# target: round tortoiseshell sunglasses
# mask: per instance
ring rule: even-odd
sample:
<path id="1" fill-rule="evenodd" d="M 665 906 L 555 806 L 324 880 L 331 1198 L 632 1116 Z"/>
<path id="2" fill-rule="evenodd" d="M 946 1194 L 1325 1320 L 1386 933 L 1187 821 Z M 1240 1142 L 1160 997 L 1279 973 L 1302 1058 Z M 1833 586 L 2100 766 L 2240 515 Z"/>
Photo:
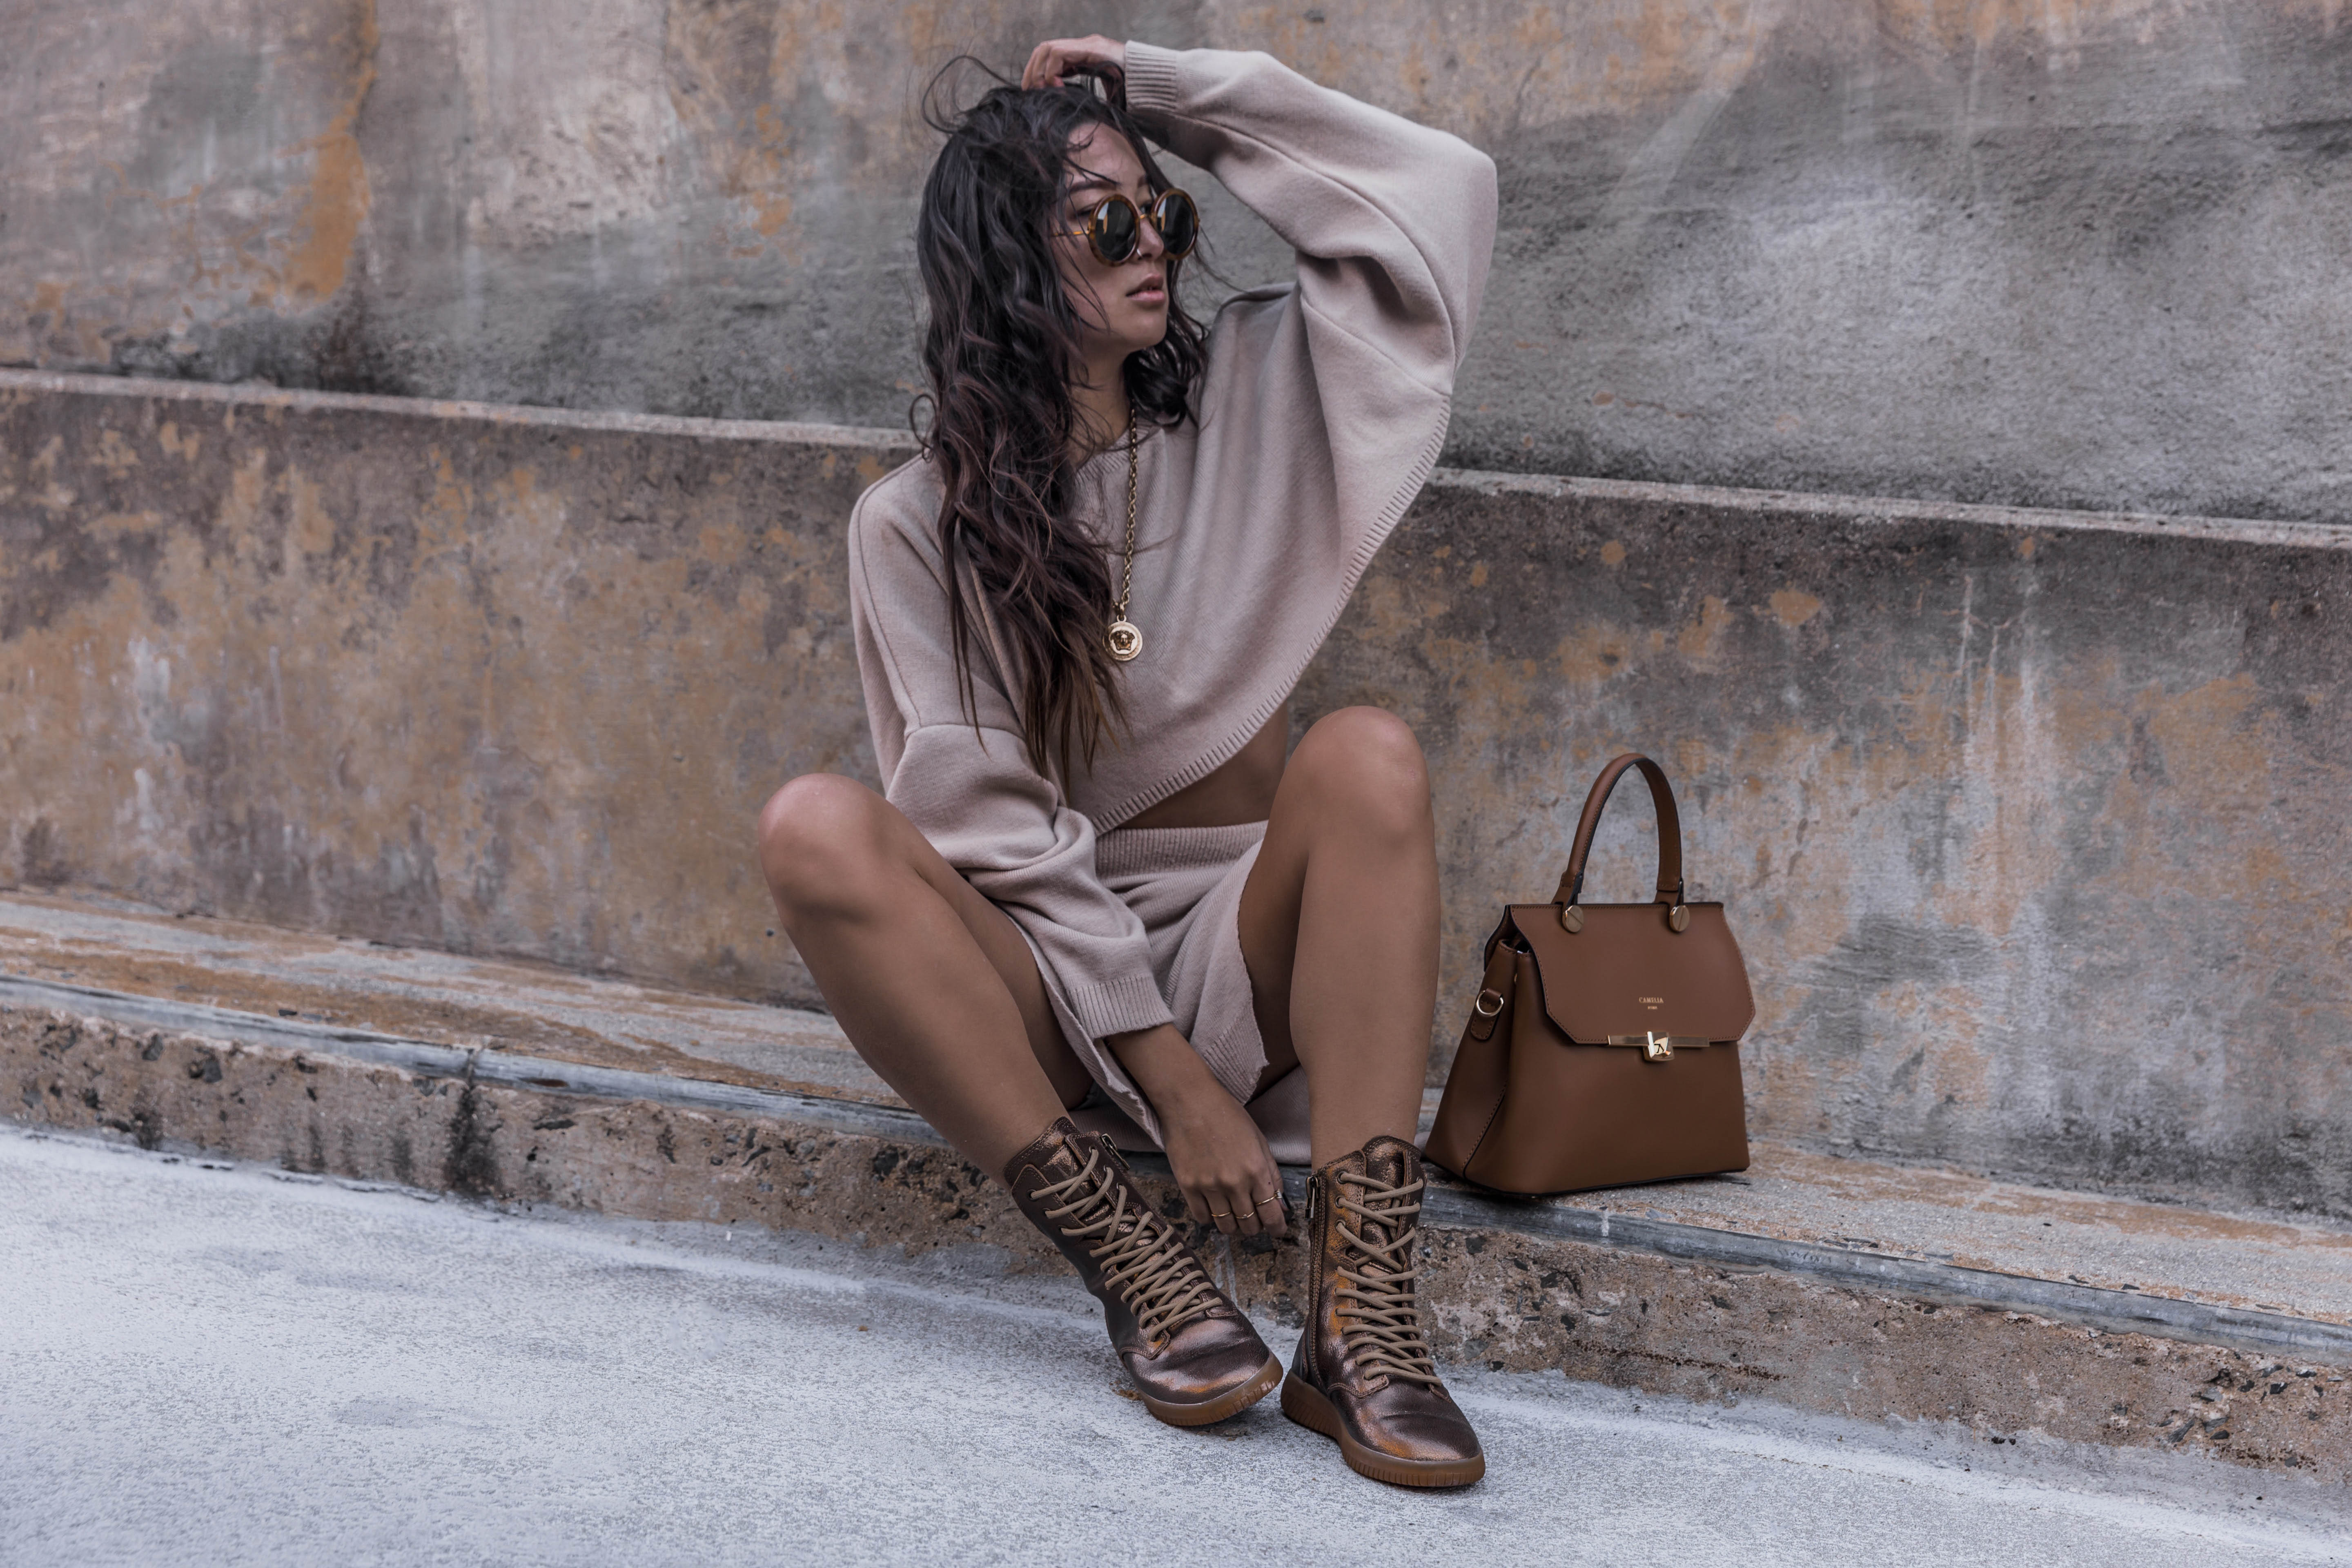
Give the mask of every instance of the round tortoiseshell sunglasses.
<path id="1" fill-rule="evenodd" d="M 1197 207 L 1187 193 L 1172 188 L 1159 195 L 1148 209 L 1140 209 L 1125 194 L 1112 194 L 1085 211 L 1082 228 L 1055 232 L 1065 237 L 1087 238 L 1096 258 L 1108 267 L 1121 265 L 1136 257 L 1141 245 L 1141 224 L 1148 218 L 1160 237 L 1167 259 L 1181 260 L 1193 250 L 1199 237 L 1200 220 Z"/>

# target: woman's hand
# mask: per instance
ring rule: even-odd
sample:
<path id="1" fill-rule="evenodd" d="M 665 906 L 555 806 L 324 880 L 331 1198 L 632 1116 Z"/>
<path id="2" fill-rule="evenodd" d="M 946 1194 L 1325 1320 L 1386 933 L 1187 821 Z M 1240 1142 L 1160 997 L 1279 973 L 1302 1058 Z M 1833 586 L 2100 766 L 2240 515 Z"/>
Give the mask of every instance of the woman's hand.
<path id="1" fill-rule="evenodd" d="M 1181 1034 L 1171 1025 L 1109 1037 L 1106 1042 L 1137 1082 L 1159 1117 L 1165 1152 L 1192 1218 L 1229 1234 L 1282 1236 L 1287 1232 L 1279 1173 L 1261 1131 L 1241 1105 L 1214 1078 Z"/>
<path id="2" fill-rule="evenodd" d="M 1092 74 L 1106 76 L 1115 82 L 1123 78 L 1125 44 L 1098 35 L 1084 38 L 1050 40 L 1037 44 L 1024 71 L 1022 88 L 1061 87 L 1068 76 Z"/>

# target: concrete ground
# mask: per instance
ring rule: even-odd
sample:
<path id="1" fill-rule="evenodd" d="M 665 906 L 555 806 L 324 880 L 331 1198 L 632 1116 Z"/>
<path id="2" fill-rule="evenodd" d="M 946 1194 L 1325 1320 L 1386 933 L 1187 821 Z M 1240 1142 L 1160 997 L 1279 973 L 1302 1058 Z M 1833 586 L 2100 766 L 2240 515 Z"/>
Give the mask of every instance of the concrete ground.
<path id="1" fill-rule="evenodd" d="M 1490 1479 L 1462 1494 L 1403 1494 L 1347 1473 L 1326 1441 L 1288 1426 L 1272 1403 L 1205 1434 L 1162 1428 L 1123 1396 L 1090 1304 L 1067 1278 L 1009 1278 L 988 1248 L 915 1262 L 805 1237 L 497 1209 L 0 1128 L 0 1563 L 733 1562 L 1360 1560 L 1654 1563 L 2199 1564 L 2352 1562 L 2352 1507 L 2342 1491 L 2189 1458 L 2040 1445 L 1990 1447 L 1953 1431 L 1677 1403 L 1534 1374 L 1454 1373 L 1454 1386 L 1487 1442 Z"/>

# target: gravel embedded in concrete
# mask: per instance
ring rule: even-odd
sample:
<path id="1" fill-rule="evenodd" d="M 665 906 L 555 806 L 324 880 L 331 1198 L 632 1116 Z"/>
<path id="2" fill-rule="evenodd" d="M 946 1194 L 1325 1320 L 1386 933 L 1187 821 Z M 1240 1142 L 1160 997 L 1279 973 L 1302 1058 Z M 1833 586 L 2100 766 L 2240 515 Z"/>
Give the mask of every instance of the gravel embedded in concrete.
<path id="1" fill-rule="evenodd" d="M 1329 1445 L 1285 1423 L 1272 1402 L 1207 1434 L 1161 1428 L 1125 1397 L 1090 1305 L 1066 1277 L 1006 1278 L 986 1248 L 917 1260 L 800 1237 L 491 1209 L 0 1128 L 0 1563 L 902 1561 L 1445 1559 L 1560 1563 L 2179 1563 L 2352 1562 L 2352 1507 L 2340 1492 L 2208 1462 L 2061 1446 L 1989 1447 L 1951 1432 L 1661 1401 L 1536 1374 L 1454 1374 L 1489 1448 L 1490 1479 L 1463 1494 L 1402 1494 L 1347 1473 Z"/>

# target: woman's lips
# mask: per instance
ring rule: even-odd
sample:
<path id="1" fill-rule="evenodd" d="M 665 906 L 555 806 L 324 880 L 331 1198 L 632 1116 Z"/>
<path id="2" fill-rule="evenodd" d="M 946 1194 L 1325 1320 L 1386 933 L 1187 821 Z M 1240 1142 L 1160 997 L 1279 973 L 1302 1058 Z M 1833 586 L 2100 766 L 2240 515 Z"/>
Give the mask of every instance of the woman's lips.
<path id="1" fill-rule="evenodd" d="M 1148 280 L 1129 291 L 1128 298 L 1146 303 L 1163 301 L 1166 296 L 1163 279 L 1155 278 Z"/>

